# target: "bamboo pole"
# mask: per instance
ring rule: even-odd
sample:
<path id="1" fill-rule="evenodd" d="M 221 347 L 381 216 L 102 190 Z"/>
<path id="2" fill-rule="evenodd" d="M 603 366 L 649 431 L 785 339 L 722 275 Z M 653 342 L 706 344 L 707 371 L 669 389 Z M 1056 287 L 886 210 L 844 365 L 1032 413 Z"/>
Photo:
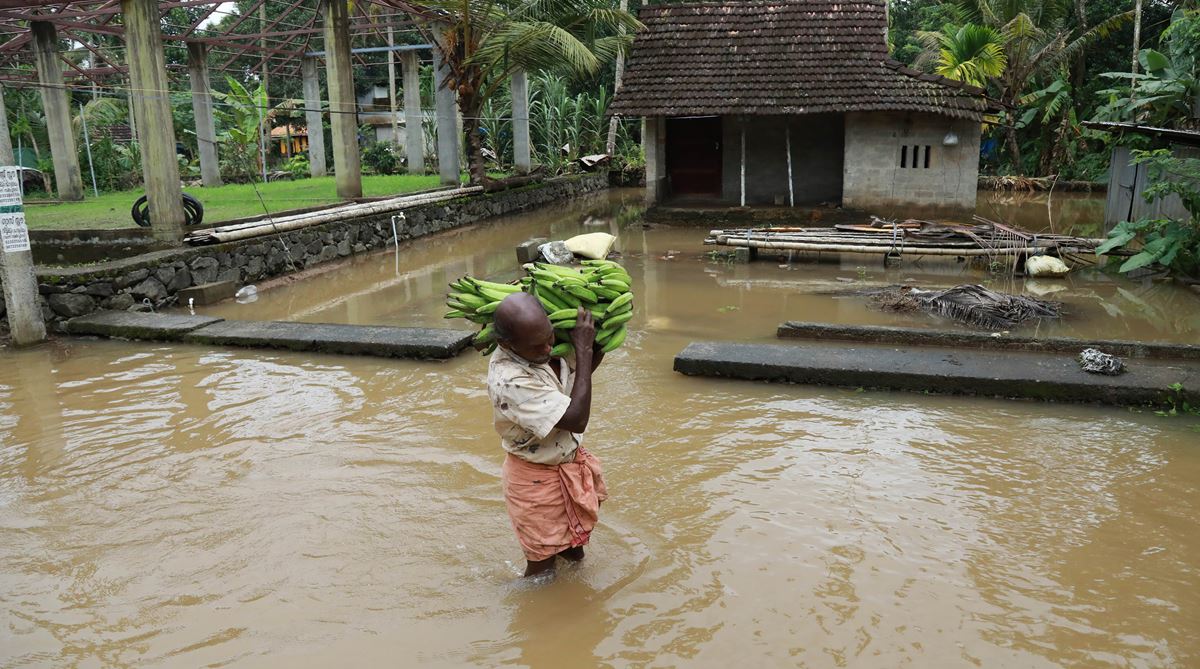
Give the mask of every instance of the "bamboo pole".
<path id="1" fill-rule="evenodd" d="M 792 154 L 790 136 L 790 122 L 785 128 L 785 136 L 787 163 L 789 206 L 795 207 L 792 162 Z"/>
<path id="2" fill-rule="evenodd" d="M 726 245 L 771 250 L 788 250 L 860 253 L 873 254 L 886 253 L 891 247 L 874 247 L 851 244 L 833 244 L 790 242 L 770 242 L 730 238 Z M 1013 247 L 1000 249 L 924 247 L 906 246 L 903 250 L 903 254 L 914 255 L 979 256 L 1032 254 L 1044 251 L 1046 247 Z M 1071 249 L 1061 249 L 1070 253 Z"/>
<path id="3" fill-rule="evenodd" d="M 482 192 L 482 187 L 468 187 L 389 199 L 381 202 L 363 203 L 342 206 L 319 211 L 272 219 L 268 219 L 192 232 L 184 241 L 191 244 L 205 244 L 231 241 L 298 229 L 329 222 L 364 216 L 382 214 L 416 206 L 426 205 Z"/>

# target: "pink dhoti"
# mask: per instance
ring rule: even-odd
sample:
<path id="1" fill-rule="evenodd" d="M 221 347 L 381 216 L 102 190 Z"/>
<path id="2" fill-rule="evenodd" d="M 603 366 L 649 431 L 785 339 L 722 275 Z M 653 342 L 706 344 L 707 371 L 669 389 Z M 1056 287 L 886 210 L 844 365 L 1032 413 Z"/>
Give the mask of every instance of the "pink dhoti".
<path id="1" fill-rule="evenodd" d="M 511 454 L 506 455 L 502 470 L 506 507 L 519 542 L 527 559 L 531 561 L 545 560 L 567 549 L 587 544 L 592 530 L 597 522 L 599 506 L 607 497 L 600 461 L 580 446 L 577 451 L 573 462 L 556 465 L 534 464 Z"/>

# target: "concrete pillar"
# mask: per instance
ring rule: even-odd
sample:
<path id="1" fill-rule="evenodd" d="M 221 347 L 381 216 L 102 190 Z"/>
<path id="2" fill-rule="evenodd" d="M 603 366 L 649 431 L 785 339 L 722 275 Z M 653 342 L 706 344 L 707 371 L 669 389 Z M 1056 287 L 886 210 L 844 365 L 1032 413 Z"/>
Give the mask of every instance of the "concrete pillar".
<path id="1" fill-rule="evenodd" d="M 456 186 L 460 184 L 459 142 L 457 128 L 457 114 L 456 93 L 445 85 L 450 70 L 442 61 L 439 49 L 435 46 L 433 50 L 438 165 L 442 184 Z"/>
<path id="2" fill-rule="evenodd" d="M 31 25 L 45 120 L 49 137 L 55 173 L 56 191 L 61 200 L 83 200 L 83 188 L 69 100 L 63 81 L 61 67 L 58 56 L 58 38 L 55 26 L 49 22 L 33 21 Z"/>
<path id="3" fill-rule="evenodd" d="M 188 52 L 189 75 L 192 93 L 192 101 L 202 180 L 204 187 L 216 187 L 222 184 L 219 167 L 209 70 L 207 60 L 208 49 L 207 44 L 187 42 Z"/>
<path id="4" fill-rule="evenodd" d="M 149 208 L 152 234 L 158 242 L 175 243 L 182 239 L 185 221 L 170 97 L 164 92 L 170 90 L 161 39 L 161 28 L 158 4 L 152 0 L 120 0 L 124 19 L 127 58 L 137 119 L 143 165 L 144 182 Z"/>
<path id="5" fill-rule="evenodd" d="M 389 108 L 392 133 L 392 141 L 394 145 L 399 146 L 399 134 L 397 106 L 395 60 L 395 51 L 390 49 L 395 47 L 393 27 L 387 27 L 387 44 L 389 48 L 388 55 L 388 74 Z"/>
<path id="6" fill-rule="evenodd" d="M 425 170 L 424 157 L 425 139 L 423 129 L 423 121 L 424 115 L 421 106 L 420 83 L 420 67 L 417 51 L 404 51 L 402 57 L 403 99 L 404 116 L 406 125 L 406 149 L 409 174 L 423 174 Z"/>
<path id="7" fill-rule="evenodd" d="M 526 71 L 518 69 L 512 74 L 510 84 L 513 131 L 514 164 L 518 173 L 525 174 L 531 170 L 531 158 L 529 112 L 528 84 Z"/>
<path id="8" fill-rule="evenodd" d="M 4 87 L 0 83 L 0 166 L 7 166 L 16 165 L 7 118 L 6 108 L 4 98 Z"/>
<path id="9" fill-rule="evenodd" d="M 46 332 L 41 309 L 38 299 L 38 288 L 21 205 L 20 171 L 11 167 L 11 160 L 0 167 L 0 204 L 6 211 L 2 214 L 3 242 L 0 246 L 0 281 L 3 285 L 3 293 L 10 332 L 14 343 L 19 346 L 28 345 L 45 340 Z"/>
<path id="10" fill-rule="evenodd" d="M 322 102 L 320 91 L 319 68 L 316 57 L 304 57 L 301 64 L 303 91 L 306 110 L 305 114 L 308 134 L 310 173 L 312 177 L 323 177 L 327 174 L 323 127 Z"/>
<path id="11" fill-rule="evenodd" d="M 646 161 L 645 172 L 645 194 L 644 198 L 646 206 L 653 206 L 659 204 L 665 194 L 665 120 L 660 117 L 645 117 L 642 123 L 642 142 Z"/>
<path id="12" fill-rule="evenodd" d="M 345 199 L 362 197 L 361 163 L 357 138 L 356 103 L 352 75 L 348 9 L 345 0 L 323 0 L 327 83 L 329 93 L 335 173 L 338 196 Z"/>

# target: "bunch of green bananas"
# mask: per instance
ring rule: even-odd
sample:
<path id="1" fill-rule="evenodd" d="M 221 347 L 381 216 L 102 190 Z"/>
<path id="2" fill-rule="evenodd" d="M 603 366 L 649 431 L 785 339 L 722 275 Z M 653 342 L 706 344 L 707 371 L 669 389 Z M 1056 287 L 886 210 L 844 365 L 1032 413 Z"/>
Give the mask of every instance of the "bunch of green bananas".
<path id="1" fill-rule="evenodd" d="M 452 309 L 444 318 L 464 318 L 484 326 L 474 340 L 474 346 L 488 356 L 496 346 L 491 316 L 506 296 L 523 290 L 535 296 L 543 306 L 554 328 L 557 341 L 551 355 L 562 357 L 574 354 L 569 335 L 575 325 L 580 305 L 591 311 L 596 323 L 596 340 L 604 352 L 615 350 L 624 342 L 627 333 L 626 324 L 632 317 L 633 295 L 630 291 L 631 277 L 619 264 L 606 260 L 584 260 L 580 269 L 541 263 L 531 263 L 523 266 L 529 275 L 512 284 L 502 284 L 465 277 L 452 282 L 446 304 Z"/>
<path id="2" fill-rule="evenodd" d="M 490 354 L 496 347 L 492 323 L 494 313 L 504 298 L 511 294 L 522 291 L 525 285 L 493 283 L 466 276 L 450 283 L 451 291 L 447 297 L 446 305 L 451 309 L 443 318 L 463 318 L 484 326 L 474 339 L 472 344 L 486 355 Z"/>
<path id="3" fill-rule="evenodd" d="M 581 306 L 591 311 L 596 324 L 596 341 L 605 353 L 615 350 L 624 342 L 627 333 L 626 324 L 632 317 L 633 295 L 630 291 L 631 277 L 619 264 L 606 260 L 584 260 L 582 269 L 533 262 L 524 266 L 531 280 L 528 289 L 542 304 L 552 322 L 558 342 L 552 351 L 552 356 L 563 357 L 572 354 L 574 349 L 570 341 L 570 332 L 576 325 L 577 309 Z"/>

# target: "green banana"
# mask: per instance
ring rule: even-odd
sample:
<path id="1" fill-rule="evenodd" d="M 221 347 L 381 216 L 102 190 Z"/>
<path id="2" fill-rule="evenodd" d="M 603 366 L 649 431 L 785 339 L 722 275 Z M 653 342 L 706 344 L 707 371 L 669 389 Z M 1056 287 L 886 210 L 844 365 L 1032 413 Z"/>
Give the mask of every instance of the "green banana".
<path id="1" fill-rule="evenodd" d="M 490 325 L 493 319 L 491 315 L 487 315 L 467 314 L 466 319 L 472 322 L 483 325 Z"/>
<path id="2" fill-rule="evenodd" d="M 554 321 L 570 319 L 576 317 L 578 312 L 576 308 L 569 308 L 567 309 L 562 309 L 548 314 L 549 320 Z"/>
<path id="3" fill-rule="evenodd" d="M 629 292 L 631 286 L 626 282 L 613 279 L 605 279 L 600 282 L 603 286 L 617 290 L 622 293 Z"/>
<path id="4" fill-rule="evenodd" d="M 482 356 L 487 356 L 494 352 L 498 345 L 497 342 L 493 341 L 484 348 L 481 352 Z"/>
<path id="5" fill-rule="evenodd" d="M 562 303 L 567 307 L 573 308 L 581 306 L 582 302 L 579 298 L 568 292 L 558 290 L 552 285 L 539 281 L 539 290 L 544 290 L 546 295 L 555 301 Z"/>
<path id="6" fill-rule="evenodd" d="M 633 315 L 632 311 L 622 313 L 608 316 L 607 315 L 602 326 L 602 329 L 611 329 L 617 325 L 622 324 L 630 320 Z"/>
<path id="7" fill-rule="evenodd" d="M 571 330 L 575 328 L 577 323 L 576 319 L 570 319 L 568 320 L 563 320 L 552 322 L 553 328 L 561 330 Z"/>
<path id="8" fill-rule="evenodd" d="M 584 302 L 591 304 L 597 303 L 599 300 L 598 296 L 592 291 L 581 285 L 568 285 L 564 287 L 566 292 Z"/>
<path id="9" fill-rule="evenodd" d="M 488 324 L 475 336 L 473 342 L 477 347 L 494 341 L 494 327 L 492 324 Z"/>
<path id="10" fill-rule="evenodd" d="M 593 284 L 588 286 L 588 289 L 595 293 L 599 298 L 610 301 L 614 300 L 619 297 L 622 293 L 608 288 L 604 286 L 598 286 Z"/>
<path id="11" fill-rule="evenodd" d="M 489 303 L 475 310 L 475 314 L 486 315 L 493 314 L 502 302 L 498 300 Z"/>
<path id="12" fill-rule="evenodd" d="M 476 309 L 483 306 L 491 301 L 477 294 L 462 292 L 451 293 L 449 298 Z"/>
<path id="13" fill-rule="evenodd" d="M 601 348 L 601 353 L 609 353 L 622 345 L 627 335 L 627 328 L 623 326 L 618 329 L 615 332 Z"/>
<path id="14" fill-rule="evenodd" d="M 483 299 L 484 304 L 493 301 L 503 300 L 507 297 L 509 293 L 507 293 L 482 286 L 478 288 L 478 295 L 486 299 Z"/>
<path id="15" fill-rule="evenodd" d="M 551 351 L 551 356 L 561 358 L 569 355 L 573 355 L 574 351 L 573 345 L 569 342 L 563 342 L 553 347 Z"/>
<path id="16" fill-rule="evenodd" d="M 561 276 L 576 278 L 580 276 L 579 271 L 573 268 L 557 265 L 545 263 L 535 263 L 535 266 L 540 270 L 557 274 Z"/>
<path id="17" fill-rule="evenodd" d="M 442 317 L 446 319 L 459 318 L 465 318 L 466 314 L 464 311 L 455 309 L 448 312 Z"/>
<path id="18" fill-rule="evenodd" d="M 623 306 L 632 302 L 633 298 L 633 293 L 625 293 L 612 301 L 607 308 L 606 313 L 614 313 L 616 309 L 618 309 Z"/>

